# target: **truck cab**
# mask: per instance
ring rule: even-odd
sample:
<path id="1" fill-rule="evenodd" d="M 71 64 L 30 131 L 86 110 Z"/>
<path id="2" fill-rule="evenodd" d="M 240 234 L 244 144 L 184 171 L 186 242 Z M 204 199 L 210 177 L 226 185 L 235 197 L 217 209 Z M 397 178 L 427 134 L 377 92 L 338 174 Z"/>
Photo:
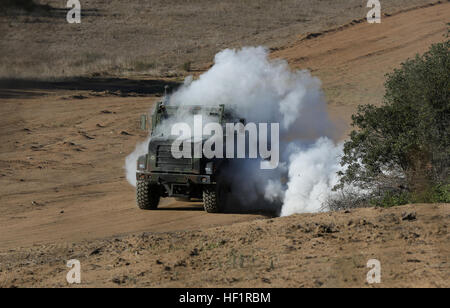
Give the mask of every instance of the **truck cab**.
<path id="1" fill-rule="evenodd" d="M 169 106 L 159 101 L 151 117 L 151 136 L 148 146 L 148 153 L 138 158 L 137 165 L 137 186 L 136 191 L 138 207 L 144 210 L 153 210 L 157 208 L 161 198 L 170 197 L 189 199 L 203 199 L 204 207 L 207 212 L 212 213 L 222 212 L 223 208 L 224 196 L 227 189 L 220 176 L 221 171 L 227 163 L 227 159 L 217 159 L 197 158 L 193 155 L 189 158 L 174 158 L 171 148 L 176 136 L 171 135 L 172 124 L 180 120 L 180 116 L 184 120 L 200 114 L 207 117 L 211 121 L 224 125 L 228 121 L 234 121 L 233 112 L 226 110 L 224 104 L 215 107 L 197 106 Z M 190 140 L 192 150 L 196 142 L 204 142 L 204 140 Z"/>

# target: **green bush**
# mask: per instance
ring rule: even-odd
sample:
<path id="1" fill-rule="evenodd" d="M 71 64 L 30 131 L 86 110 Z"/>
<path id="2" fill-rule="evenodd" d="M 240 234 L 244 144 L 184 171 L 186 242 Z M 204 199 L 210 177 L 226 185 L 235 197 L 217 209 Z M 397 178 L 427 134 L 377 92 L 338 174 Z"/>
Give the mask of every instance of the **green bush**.
<path id="1" fill-rule="evenodd" d="M 340 163 L 348 167 L 345 172 L 340 172 L 340 183 L 334 189 L 343 189 L 346 184 L 366 189 L 375 189 L 379 192 L 373 203 L 380 205 L 394 205 L 423 200 L 427 202 L 441 202 L 448 199 L 450 152 L 450 46 L 449 40 L 434 45 L 422 56 L 417 55 L 414 59 L 408 60 L 392 73 L 387 75 L 387 80 L 385 84 L 386 92 L 383 104 L 379 107 L 372 105 L 359 106 L 356 114 L 352 116 L 352 126 L 356 128 L 351 132 L 349 141 L 344 144 L 344 154 Z"/>
<path id="2" fill-rule="evenodd" d="M 450 203 L 450 186 L 449 184 L 445 185 L 439 184 L 434 186 L 427 190 L 413 196 L 412 201 L 412 203 Z"/>
<path id="3" fill-rule="evenodd" d="M 370 201 L 370 205 L 374 206 L 385 207 L 389 207 L 407 204 L 410 203 L 450 203 L 450 185 L 435 185 L 426 190 L 418 192 L 398 191 L 392 191 L 386 192 L 380 196 L 373 196 Z"/>
<path id="4" fill-rule="evenodd" d="M 408 192 L 402 191 L 401 192 L 397 191 L 389 191 L 391 192 L 387 192 L 383 195 L 378 197 L 376 197 L 370 200 L 370 205 L 374 206 L 383 207 L 389 207 L 403 205 L 410 203 L 411 203 L 410 195 Z"/>

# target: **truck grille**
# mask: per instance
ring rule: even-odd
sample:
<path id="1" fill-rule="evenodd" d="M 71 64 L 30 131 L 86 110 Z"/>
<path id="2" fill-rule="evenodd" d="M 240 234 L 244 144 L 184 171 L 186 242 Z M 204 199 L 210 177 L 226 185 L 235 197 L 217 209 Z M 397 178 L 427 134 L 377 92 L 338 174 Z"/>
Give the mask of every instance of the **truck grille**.
<path id="1" fill-rule="evenodd" d="M 181 171 L 185 170 L 186 171 L 192 171 L 193 163 L 191 158 L 185 158 L 177 159 L 172 156 L 171 149 L 171 145 L 158 145 L 156 153 L 156 167 L 161 168 L 165 170 Z"/>

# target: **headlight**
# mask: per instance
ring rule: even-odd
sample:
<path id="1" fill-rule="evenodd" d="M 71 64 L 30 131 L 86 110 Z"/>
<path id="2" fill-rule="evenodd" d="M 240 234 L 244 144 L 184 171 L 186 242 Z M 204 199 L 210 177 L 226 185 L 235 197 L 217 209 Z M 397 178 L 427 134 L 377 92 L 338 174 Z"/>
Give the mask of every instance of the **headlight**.
<path id="1" fill-rule="evenodd" d="M 143 170 L 147 169 L 147 157 L 145 154 L 144 156 L 140 156 L 138 159 L 137 164 L 137 169 L 139 170 Z"/>
<path id="2" fill-rule="evenodd" d="M 205 167 L 205 173 L 209 175 L 212 175 L 214 171 L 214 166 L 213 162 L 208 162 Z"/>

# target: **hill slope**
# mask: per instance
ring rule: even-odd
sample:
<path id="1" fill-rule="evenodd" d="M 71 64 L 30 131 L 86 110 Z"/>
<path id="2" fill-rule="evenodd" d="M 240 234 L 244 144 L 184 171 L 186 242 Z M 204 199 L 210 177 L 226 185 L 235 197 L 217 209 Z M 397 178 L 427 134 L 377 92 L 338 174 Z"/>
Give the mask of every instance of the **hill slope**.
<path id="1" fill-rule="evenodd" d="M 450 222 L 450 204 L 430 205 L 425 204 L 385 209 L 361 209 L 349 212 L 296 215 L 289 217 L 243 223 L 197 231 L 162 233 L 146 233 L 67 245 L 54 245 L 15 250 L 0 254 L 1 275 L 0 286 L 62 287 L 67 285 L 65 278 L 68 270 L 64 264 L 73 257 L 81 262 L 83 287 L 139 286 L 166 287 L 367 287 L 366 275 L 369 270 L 366 266 L 369 259 L 378 259 L 381 263 L 381 287 L 450 287 L 448 277 L 450 273 L 450 239 L 448 233 L 448 226 Z"/>

